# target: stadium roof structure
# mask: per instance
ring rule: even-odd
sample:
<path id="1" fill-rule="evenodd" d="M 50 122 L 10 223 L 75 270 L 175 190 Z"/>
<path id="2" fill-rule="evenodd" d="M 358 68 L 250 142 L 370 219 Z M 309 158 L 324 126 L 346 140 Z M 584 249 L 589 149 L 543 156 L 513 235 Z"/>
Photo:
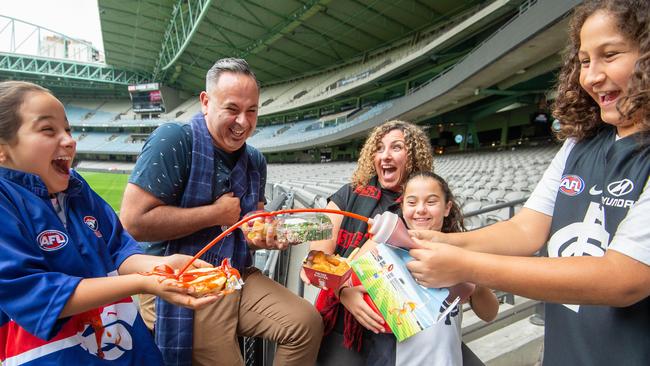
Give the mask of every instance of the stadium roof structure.
<path id="1" fill-rule="evenodd" d="M 0 14 L 0 80 L 23 80 L 35 82 L 50 88 L 59 96 L 82 95 L 109 96 L 107 95 L 125 96 L 127 85 L 141 83 L 150 79 L 150 73 L 115 68 L 102 62 L 101 52 L 87 41 L 73 38 L 44 27 Z"/>
<path id="2" fill-rule="evenodd" d="M 241 57 L 247 59 L 263 86 L 287 81 L 362 60 L 370 52 L 390 47 L 393 43 L 410 37 L 416 41 L 420 30 L 447 22 L 455 16 L 471 8 L 490 1 L 480 0 L 411 0 L 393 1 L 359 0 L 286 0 L 279 1 L 259 0 L 225 1 L 201 0 L 142 0 L 138 1 L 98 0 L 107 65 L 152 74 L 155 80 L 178 89 L 193 92 L 203 89 L 205 72 L 218 59 L 224 57 Z"/>

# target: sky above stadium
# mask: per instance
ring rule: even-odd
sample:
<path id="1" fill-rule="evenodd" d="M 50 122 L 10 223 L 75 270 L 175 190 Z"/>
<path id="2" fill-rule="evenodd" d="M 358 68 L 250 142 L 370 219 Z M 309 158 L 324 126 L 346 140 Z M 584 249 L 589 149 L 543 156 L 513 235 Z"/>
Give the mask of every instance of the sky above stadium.
<path id="1" fill-rule="evenodd" d="M 38 25 L 63 34 L 69 37 L 85 40 L 90 42 L 98 49 L 103 52 L 103 43 L 101 33 L 97 4 L 97 0 L 0 0 L 0 15 L 7 16 Z"/>

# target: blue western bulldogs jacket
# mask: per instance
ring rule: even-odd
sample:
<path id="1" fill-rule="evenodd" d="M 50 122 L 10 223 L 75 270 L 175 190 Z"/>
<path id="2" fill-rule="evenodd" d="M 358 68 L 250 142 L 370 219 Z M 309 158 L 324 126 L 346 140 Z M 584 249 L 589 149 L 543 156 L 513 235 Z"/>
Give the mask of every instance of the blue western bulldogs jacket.
<path id="1" fill-rule="evenodd" d="M 161 356 L 130 297 L 72 317 L 58 319 L 60 313 L 81 279 L 117 275 L 117 269 L 127 257 L 141 252 L 138 245 L 123 229 L 112 209 L 87 184 L 76 172 L 72 171 L 69 186 L 62 196 L 66 225 L 59 218 L 51 202 L 45 185 L 38 176 L 0 167 L 0 215 L 2 222 L 0 229 L 0 361 L 5 365 L 45 365 L 80 364 L 153 365 L 162 363 Z"/>

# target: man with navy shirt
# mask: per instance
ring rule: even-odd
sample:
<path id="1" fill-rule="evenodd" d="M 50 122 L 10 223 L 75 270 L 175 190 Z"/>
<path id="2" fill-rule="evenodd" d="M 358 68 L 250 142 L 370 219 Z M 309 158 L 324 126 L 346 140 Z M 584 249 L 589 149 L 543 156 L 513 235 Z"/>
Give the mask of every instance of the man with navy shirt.
<path id="1" fill-rule="evenodd" d="M 164 249 L 166 254 L 178 253 L 195 254 L 208 242 L 247 213 L 263 208 L 266 176 L 266 161 L 261 153 L 245 143 L 256 129 L 259 95 L 259 88 L 255 76 L 245 61 L 240 59 L 220 59 L 206 74 L 206 90 L 200 93 L 201 112 L 193 117 L 190 124 L 171 123 L 162 125 L 149 137 L 137 162 L 126 189 L 120 215 L 125 227 L 137 240 L 158 243 L 150 246 L 153 251 Z M 270 339 L 278 343 L 275 364 L 290 365 L 314 364 L 322 334 L 322 320 L 312 305 L 263 275 L 252 266 L 251 249 L 284 249 L 271 237 L 248 242 L 239 229 L 222 240 L 201 258 L 217 266 L 223 258 L 231 258 L 232 264 L 242 272 L 245 283 L 242 290 L 221 299 L 211 306 L 196 312 L 188 311 L 158 299 L 156 303 L 157 318 L 155 328 L 156 339 L 167 364 L 222 365 L 243 364 L 236 335 Z"/>

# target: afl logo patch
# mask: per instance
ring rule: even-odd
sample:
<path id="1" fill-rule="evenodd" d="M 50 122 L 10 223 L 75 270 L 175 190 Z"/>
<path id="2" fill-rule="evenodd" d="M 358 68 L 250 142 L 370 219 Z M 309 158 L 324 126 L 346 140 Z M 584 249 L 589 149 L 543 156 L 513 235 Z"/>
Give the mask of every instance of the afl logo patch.
<path id="1" fill-rule="evenodd" d="M 37 241 L 41 249 L 45 251 L 54 251 L 60 249 L 65 246 L 68 242 L 68 238 L 66 234 L 60 231 L 56 230 L 46 230 L 37 235 Z"/>
<path id="2" fill-rule="evenodd" d="M 559 190 L 564 194 L 570 196 L 575 196 L 581 193 L 584 189 L 585 184 L 582 178 L 576 175 L 564 175 L 561 180 Z"/>

